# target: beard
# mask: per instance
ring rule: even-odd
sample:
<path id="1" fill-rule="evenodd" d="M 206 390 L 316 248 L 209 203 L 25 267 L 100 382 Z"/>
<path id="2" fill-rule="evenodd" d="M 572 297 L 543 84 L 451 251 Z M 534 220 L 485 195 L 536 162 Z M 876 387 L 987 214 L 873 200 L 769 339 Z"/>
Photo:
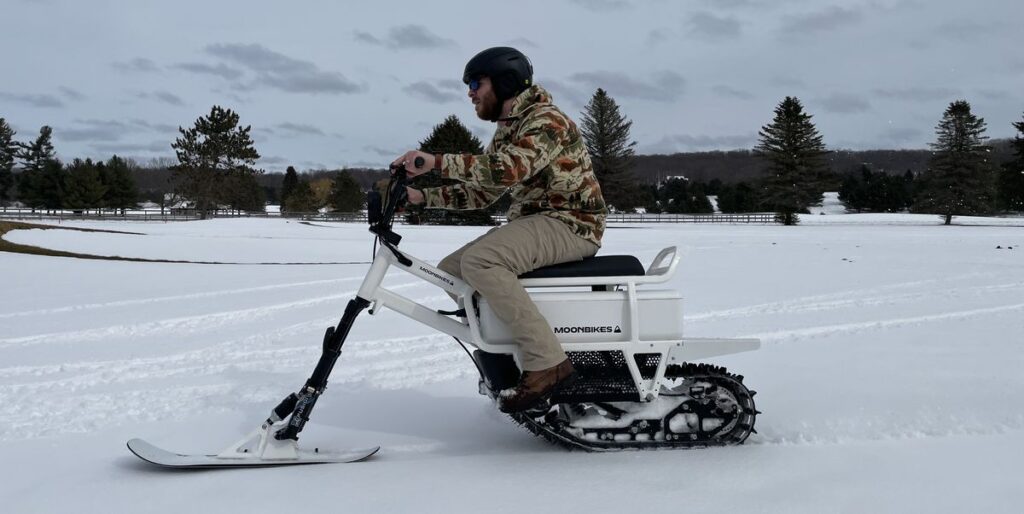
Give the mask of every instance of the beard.
<path id="1" fill-rule="evenodd" d="M 486 121 L 495 122 L 499 120 L 501 113 L 501 106 L 493 92 L 489 92 L 488 94 L 480 98 L 480 102 L 474 107 L 479 118 Z"/>

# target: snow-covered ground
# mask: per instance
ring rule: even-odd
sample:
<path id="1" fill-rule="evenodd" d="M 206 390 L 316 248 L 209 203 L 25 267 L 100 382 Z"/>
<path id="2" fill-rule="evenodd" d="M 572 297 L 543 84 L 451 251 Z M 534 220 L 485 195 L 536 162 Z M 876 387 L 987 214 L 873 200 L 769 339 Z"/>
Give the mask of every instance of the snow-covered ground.
<path id="1" fill-rule="evenodd" d="M 673 285 L 685 293 L 685 329 L 692 336 L 761 337 L 763 350 L 717 359 L 758 391 L 758 432 L 744 446 L 721 449 L 603 454 L 568 453 L 533 437 L 507 420 L 476 392 L 475 368 L 453 341 L 389 311 L 358 319 L 330 384 L 302 438 L 304 444 L 327 447 L 384 446 L 371 461 L 355 464 L 182 473 L 157 471 L 129 454 L 124 441 L 139 436 L 170 449 L 216 452 L 263 419 L 277 400 L 303 384 L 318 357 L 323 328 L 336 322 L 366 270 L 371 240 L 363 225 L 244 219 L 175 223 L 82 222 L 72 226 L 139 232 L 145 235 L 32 230 L 7 233 L 8 241 L 102 255 L 242 263 L 225 265 L 104 261 L 0 253 L 0 459 L 4 469 L 0 492 L 4 512 L 530 512 L 1022 512 L 1024 497 L 1024 229 L 1005 220 L 974 219 L 977 226 L 940 226 L 936 216 L 877 215 L 874 221 L 830 214 L 805 216 L 801 226 L 693 225 L 615 225 L 606 232 L 604 254 L 633 253 L 647 264 L 663 246 L 678 245 L 686 252 Z M 484 231 L 482 227 L 400 227 L 404 249 L 432 262 Z M 447 308 L 451 301 L 438 290 L 396 273 L 387 282 L 421 302 Z"/>

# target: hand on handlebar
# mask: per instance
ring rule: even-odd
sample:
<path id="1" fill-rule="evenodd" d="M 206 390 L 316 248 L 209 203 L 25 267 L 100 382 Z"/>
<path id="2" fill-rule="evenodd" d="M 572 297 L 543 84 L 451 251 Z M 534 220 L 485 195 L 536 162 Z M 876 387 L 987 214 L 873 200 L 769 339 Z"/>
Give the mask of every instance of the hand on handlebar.
<path id="1" fill-rule="evenodd" d="M 407 177 L 411 178 L 428 172 L 434 168 L 435 160 L 433 155 L 423 152 L 413 150 L 407 152 L 391 163 L 391 167 L 396 168 L 404 165 L 407 173 Z"/>
<path id="2" fill-rule="evenodd" d="M 425 199 L 422 191 L 406 186 L 407 196 L 407 203 L 414 205 L 418 205 L 424 203 Z"/>

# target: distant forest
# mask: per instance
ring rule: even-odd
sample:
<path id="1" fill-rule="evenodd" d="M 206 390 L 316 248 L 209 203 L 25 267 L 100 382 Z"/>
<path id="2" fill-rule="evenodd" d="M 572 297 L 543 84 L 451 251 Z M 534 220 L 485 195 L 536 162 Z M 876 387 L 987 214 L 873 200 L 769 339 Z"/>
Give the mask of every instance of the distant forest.
<path id="1" fill-rule="evenodd" d="M 668 155 L 638 155 L 634 157 L 633 170 L 638 182 L 646 184 L 656 184 L 671 176 L 683 176 L 694 182 L 709 182 L 716 178 L 727 184 L 759 178 L 766 164 L 750 150 L 720 151 L 680 153 Z M 827 156 L 833 172 L 840 175 L 855 172 L 866 162 L 873 171 L 894 175 L 902 175 L 908 170 L 918 173 L 926 170 L 931 150 L 834 150 Z M 135 182 L 142 198 L 158 202 L 162 195 L 171 191 L 169 165 L 174 163 L 167 161 L 144 165 L 133 170 Z M 269 171 L 256 177 L 259 184 L 263 187 L 269 202 L 277 204 L 284 175 L 284 171 Z M 369 190 L 376 181 L 386 177 L 386 169 L 345 168 L 356 180 L 364 190 Z M 1007 162 L 1013 158 L 1010 138 L 988 141 L 993 150 L 993 160 L 997 163 Z M 332 178 L 338 170 L 307 170 L 301 173 L 311 181 L 321 178 Z"/>

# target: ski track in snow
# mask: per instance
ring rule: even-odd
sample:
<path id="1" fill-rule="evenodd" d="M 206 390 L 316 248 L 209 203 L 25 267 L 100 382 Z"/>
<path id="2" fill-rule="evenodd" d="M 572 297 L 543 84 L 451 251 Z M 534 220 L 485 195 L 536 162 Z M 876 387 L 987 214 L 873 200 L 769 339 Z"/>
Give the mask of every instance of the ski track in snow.
<path id="1" fill-rule="evenodd" d="M 173 318 L 138 324 L 116 325 L 100 328 L 0 339 L 0 348 L 11 346 L 24 346 L 42 344 L 75 343 L 96 341 L 118 337 L 130 337 L 137 338 L 150 336 L 159 333 L 172 332 L 178 335 L 183 335 L 210 330 L 225 325 L 249 322 L 279 311 L 299 309 L 329 302 L 341 302 L 350 298 L 359 291 L 353 290 L 330 295 L 319 296 L 307 299 L 236 310 Z M 389 289 L 403 289 L 423 285 L 420 281 L 388 286 Z"/>
<path id="2" fill-rule="evenodd" d="M 871 294 L 890 289 L 906 287 L 910 284 L 920 284 L 924 282 L 918 282 L 905 285 L 887 286 L 871 289 L 853 290 L 827 295 L 816 295 L 779 302 L 772 302 L 750 306 L 684 315 L 685 321 L 702 321 L 710 319 L 745 317 L 760 315 L 788 313 L 802 313 L 841 309 L 852 307 L 868 307 L 893 305 L 921 300 L 933 299 L 937 297 L 958 298 L 965 295 L 981 296 L 987 293 L 1023 290 L 1024 282 L 1020 282 L 945 289 L 939 294 L 932 290 L 917 292 L 870 296 Z M 866 296 L 856 296 L 866 292 Z"/>
<path id="3" fill-rule="evenodd" d="M 86 304 L 61 307 L 9 313 L 0 313 L 0 319 L 33 316 L 43 316 L 88 310 L 108 308 L 118 308 L 182 300 L 192 300 L 222 296 L 279 290 L 289 288 L 333 284 L 362 280 L 363 276 L 331 279 L 288 283 L 236 289 L 231 289 L 188 294 L 101 303 Z"/>
<path id="4" fill-rule="evenodd" d="M 0 415 L 8 422 L 0 427 L 0 441 L 14 441 L 90 432 L 133 423 L 187 419 L 201 413 L 223 413 L 272 406 L 307 377 L 321 352 L 320 344 L 281 345 L 296 336 L 308 337 L 337 322 L 337 315 L 297 323 L 178 353 L 147 357 L 22 366 L 0 367 Z M 759 433 L 747 441 L 752 445 L 841 445 L 853 442 L 996 435 L 1024 430 L 1024 414 L 1009 412 L 983 414 L 926 405 L 909 412 L 877 413 L 807 421 L 760 418 Z M 460 347 L 445 334 L 348 341 L 330 383 L 379 390 L 413 389 L 427 384 L 473 379 L 477 372 Z M 730 319 L 912 305 L 935 308 L 935 298 L 978 300 L 989 295 L 1022 290 L 1024 282 L 978 283 L 982 278 L 1006 278 L 992 273 L 974 273 L 951 277 L 895 283 L 686 315 L 686 323 Z M 332 302 L 342 303 L 358 291 L 345 292 L 243 309 L 81 330 L 0 339 L 0 349 L 49 344 L 73 344 L 174 334 L 184 338 L 276 314 Z M 976 302 L 972 308 L 870 321 L 820 325 L 743 335 L 771 343 L 821 339 L 833 336 L 1024 311 L 1024 302 L 983 307 Z M 359 281 L 362 276 L 327 279 L 4 313 L 0 320 L 134 307 Z M 444 446 L 435 443 L 410 446 L 403 451 L 430 452 Z M 387 286 L 395 290 L 426 285 L 416 281 Z M 420 303 L 448 297 L 436 295 L 417 299 Z M 254 374 L 261 375 L 258 385 L 247 379 Z M 965 280 L 974 281 L 969 285 L 951 286 Z"/>

